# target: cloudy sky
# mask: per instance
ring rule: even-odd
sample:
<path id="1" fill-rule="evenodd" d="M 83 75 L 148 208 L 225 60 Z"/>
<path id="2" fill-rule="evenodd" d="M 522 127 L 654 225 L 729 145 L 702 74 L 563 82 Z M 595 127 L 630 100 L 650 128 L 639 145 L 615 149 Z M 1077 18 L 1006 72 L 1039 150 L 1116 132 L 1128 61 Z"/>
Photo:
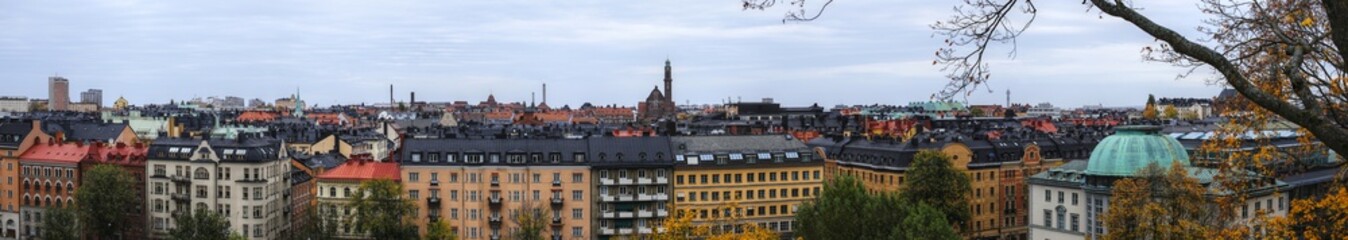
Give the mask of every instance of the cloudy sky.
<path id="1" fill-rule="evenodd" d="M 633 105 L 661 82 L 664 59 L 673 61 L 677 102 L 718 103 L 728 98 L 746 101 L 769 97 L 790 105 L 900 103 L 925 100 L 945 84 L 944 74 L 931 61 L 942 40 L 927 25 L 947 17 L 956 1 L 888 0 L 837 0 L 817 22 L 783 24 L 780 20 L 787 8 L 744 12 L 736 0 L 692 1 L 149 1 L 124 0 L 89 2 L 61 1 L 0 1 L 0 52 L 0 94 L 47 98 L 46 79 L 54 74 L 70 78 L 72 97 L 88 88 L 103 88 L 106 103 L 123 95 L 134 104 L 227 95 L 270 100 L 291 95 L 297 88 L 309 103 L 319 105 L 386 102 L 391 83 L 400 102 L 413 90 L 421 101 L 482 100 L 492 93 L 501 101 L 526 101 L 547 82 L 551 106 L 583 103 Z M 1155 41 L 1121 20 L 1090 11 L 1078 1 L 1048 1 L 1039 3 L 1040 13 L 1034 25 L 1020 40 L 1015 58 L 1007 58 L 1008 45 L 991 52 L 994 94 L 980 89 L 966 99 L 973 103 L 1002 103 L 1009 88 L 1013 102 L 1049 102 L 1066 107 L 1100 104 L 1108 106 L 1140 106 L 1148 93 L 1163 97 L 1211 97 L 1221 90 L 1204 82 L 1205 72 L 1180 80 L 1175 76 L 1186 70 L 1142 60 L 1139 50 Z M 1191 1 L 1138 1 L 1144 13 L 1167 25 L 1191 34 L 1203 18 Z"/>

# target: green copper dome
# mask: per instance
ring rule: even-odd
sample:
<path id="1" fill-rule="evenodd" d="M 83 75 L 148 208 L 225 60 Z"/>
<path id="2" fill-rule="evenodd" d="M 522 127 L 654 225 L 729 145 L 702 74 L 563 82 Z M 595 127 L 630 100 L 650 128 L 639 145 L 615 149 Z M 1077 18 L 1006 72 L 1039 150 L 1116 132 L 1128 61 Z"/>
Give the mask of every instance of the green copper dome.
<path id="1" fill-rule="evenodd" d="M 1105 138 L 1097 144 L 1090 157 L 1086 171 L 1088 175 L 1125 177 L 1132 176 L 1139 170 L 1144 168 L 1151 163 L 1155 163 L 1164 168 L 1170 167 L 1173 162 L 1177 161 L 1183 166 L 1191 166 L 1188 154 L 1184 148 L 1177 140 L 1159 134 L 1161 128 L 1157 126 L 1122 126 L 1114 128 L 1115 134 Z"/>

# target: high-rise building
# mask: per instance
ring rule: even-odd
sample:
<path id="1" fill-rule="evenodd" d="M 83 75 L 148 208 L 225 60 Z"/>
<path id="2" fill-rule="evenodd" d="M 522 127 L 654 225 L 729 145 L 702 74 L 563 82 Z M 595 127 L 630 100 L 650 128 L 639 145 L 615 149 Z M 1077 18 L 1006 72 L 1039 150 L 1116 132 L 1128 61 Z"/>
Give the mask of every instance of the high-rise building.
<path id="1" fill-rule="evenodd" d="M 85 103 L 92 104 L 100 109 L 102 106 L 102 89 L 90 89 L 80 93 L 80 102 Z"/>
<path id="2" fill-rule="evenodd" d="M 63 111 L 68 110 L 68 104 L 70 103 L 69 94 L 69 83 L 67 79 L 59 76 L 49 77 L 49 88 L 48 109 L 54 111 Z"/>

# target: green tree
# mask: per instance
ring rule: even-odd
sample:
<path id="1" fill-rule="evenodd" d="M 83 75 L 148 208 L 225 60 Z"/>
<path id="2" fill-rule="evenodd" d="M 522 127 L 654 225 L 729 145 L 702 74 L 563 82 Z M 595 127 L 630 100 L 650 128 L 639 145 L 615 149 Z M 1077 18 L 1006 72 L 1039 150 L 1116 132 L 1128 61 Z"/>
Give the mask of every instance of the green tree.
<path id="1" fill-rule="evenodd" d="M 524 240 L 543 240 L 543 234 L 551 220 L 550 212 L 535 203 L 529 202 L 525 202 L 522 206 L 511 214 L 510 221 L 514 223 L 517 228 L 514 232 L 513 239 Z"/>
<path id="2" fill-rule="evenodd" d="M 74 194 L 78 205 L 77 209 L 80 222 L 95 236 L 114 237 L 122 234 L 128 223 L 135 221 L 127 212 L 134 210 L 139 203 L 134 188 L 137 183 L 133 177 L 119 166 L 107 164 L 100 164 L 95 166 L 83 175 L 79 190 Z"/>
<path id="3" fill-rule="evenodd" d="M 80 239 L 79 235 L 80 231 L 78 224 L 74 224 L 77 217 L 74 209 L 68 208 L 47 208 L 43 216 L 42 229 L 42 238 L 48 240 L 75 240 Z"/>
<path id="4" fill-rule="evenodd" d="M 955 231 L 946 219 L 944 213 L 937 209 L 921 203 L 914 205 L 909 205 L 911 208 L 903 219 L 902 228 L 894 228 L 901 231 L 891 233 L 888 239 L 921 239 L 944 240 L 954 240 L 962 238 Z"/>
<path id="5" fill-rule="evenodd" d="M 403 189 L 398 183 L 384 179 L 363 182 L 350 199 L 349 207 L 355 210 L 354 217 L 347 220 L 347 224 L 354 225 L 357 231 L 367 233 L 371 236 L 377 236 L 382 239 L 417 239 L 417 229 L 413 222 L 417 210 L 415 205 L 411 200 L 402 197 Z"/>
<path id="6" fill-rule="evenodd" d="M 970 114 L 976 117 L 984 117 L 985 113 L 986 114 L 982 109 L 983 108 L 973 108 L 971 109 L 970 110 Z"/>
<path id="7" fill-rule="evenodd" d="M 875 206 L 874 199 L 866 190 L 860 181 L 849 175 L 842 175 L 825 182 L 823 189 L 819 197 L 808 201 L 802 204 L 795 217 L 797 223 L 796 234 L 805 239 L 818 239 L 822 240 L 837 239 L 876 239 L 882 235 L 877 235 L 876 227 L 868 216 L 872 214 L 868 208 Z"/>
<path id="8" fill-rule="evenodd" d="M 229 240 L 234 233 L 230 231 L 230 225 L 227 219 L 223 216 L 215 212 L 205 209 L 196 209 L 194 212 L 175 215 L 174 220 L 175 227 L 170 229 L 168 234 L 170 239 L 175 240 Z"/>
<path id="9" fill-rule="evenodd" d="M 923 150 L 914 155 L 914 159 L 905 175 L 906 180 L 901 188 L 902 195 L 907 202 L 917 204 L 924 204 L 940 210 L 946 216 L 947 221 L 958 226 L 964 226 L 971 218 L 968 195 L 972 192 L 969 176 L 960 170 L 953 168 L 950 156 L 935 150 Z"/>
<path id="10" fill-rule="evenodd" d="M 427 227 L 427 232 L 423 240 L 456 240 L 457 238 L 451 227 L 448 222 L 437 220 L 429 223 Z"/>

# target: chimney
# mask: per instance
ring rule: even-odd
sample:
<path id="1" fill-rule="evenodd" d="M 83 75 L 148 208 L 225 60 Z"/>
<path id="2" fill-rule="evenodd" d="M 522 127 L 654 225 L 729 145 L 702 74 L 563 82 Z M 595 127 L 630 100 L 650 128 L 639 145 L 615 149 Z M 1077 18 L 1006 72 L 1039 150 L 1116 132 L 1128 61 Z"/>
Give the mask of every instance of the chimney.
<path id="1" fill-rule="evenodd" d="M 546 83 L 543 83 L 542 88 L 542 103 L 544 103 L 544 105 L 547 101 L 547 87 Z"/>

